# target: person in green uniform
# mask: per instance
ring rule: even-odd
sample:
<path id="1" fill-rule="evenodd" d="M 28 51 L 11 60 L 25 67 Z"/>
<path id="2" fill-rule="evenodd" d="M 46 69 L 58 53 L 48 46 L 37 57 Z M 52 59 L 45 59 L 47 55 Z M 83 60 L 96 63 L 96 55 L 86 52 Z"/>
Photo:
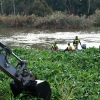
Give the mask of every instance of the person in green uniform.
<path id="1" fill-rule="evenodd" d="M 57 42 L 55 42 L 54 45 L 53 43 L 51 48 L 53 51 L 57 51 L 58 49 Z"/>
<path id="2" fill-rule="evenodd" d="M 68 47 L 64 50 L 64 52 L 67 51 L 72 51 L 72 45 L 71 47 L 70 43 L 68 43 Z"/>
<path id="3" fill-rule="evenodd" d="M 79 40 L 78 36 L 76 36 L 73 42 L 73 45 L 76 50 L 78 50 L 78 45 L 80 44 L 81 46 L 80 38 Z"/>

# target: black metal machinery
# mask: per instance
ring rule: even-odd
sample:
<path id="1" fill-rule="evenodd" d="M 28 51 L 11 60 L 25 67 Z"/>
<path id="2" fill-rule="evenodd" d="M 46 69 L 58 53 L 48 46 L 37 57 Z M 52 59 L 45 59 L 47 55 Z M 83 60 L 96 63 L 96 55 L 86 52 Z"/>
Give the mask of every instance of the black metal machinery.
<path id="1" fill-rule="evenodd" d="M 0 69 L 6 74 L 14 80 L 10 83 L 10 85 L 11 89 L 14 96 L 14 98 L 15 98 L 24 91 L 25 92 L 26 92 L 31 95 L 31 96 L 39 99 L 42 98 L 44 100 L 50 100 L 51 95 L 51 91 L 50 86 L 48 82 L 43 80 L 36 80 L 34 75 L 29 71 L 27 65 L 27 61 L 22 60 L 15 55 L 10 48 L 6 46 L 0 42 Z M 18 62 L 16 66 L 13 66 L 8 59 L 11 56 L 9 55 L 13 55 Z"/>

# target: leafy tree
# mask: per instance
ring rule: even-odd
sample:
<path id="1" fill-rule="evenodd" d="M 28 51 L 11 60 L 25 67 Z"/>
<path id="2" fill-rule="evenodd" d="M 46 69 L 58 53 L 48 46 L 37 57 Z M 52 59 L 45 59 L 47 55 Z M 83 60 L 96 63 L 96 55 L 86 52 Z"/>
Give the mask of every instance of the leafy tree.
<path id="1" fill-rule="evenodd" d="M 55 11 L 67 11 L 68 14 L 72 14 L 79 15 L 80 16 L 85 14 L 86 15 L 90 15 L 94 13 L 97 8 L 100 9 L 100 0 L 45 0 L 51 8 Z"/>
<path id="2" fill-rule="evenodd" d="M 96 9 L 99 9 L 100 11 L 100 0 L 93 0 L 95 1 L 95 5 Z"/>
<path id="3" fill-rule="evenodd" d="M 48 14 L 51 14 L 52 12 L 52 10 L 47 4 L 44 0 L 34 0 L 34 1 L 31 6 L 30 6 L 28 10 L 29 12 L 28 11 L 29 15 L 34 14 L 38 15 L 39 16 L 44 16 Z"/>
<path id="4" fill-rule="evenodd" d="M 2 0 L 0 0 L 1 9 L 1 13 L 3 16 L 3 11 Z"/>
<path id="5" fill-rule="evenodd" d="M 13 3 L 12 0 L 3 0 L 2 3 L 4 14 L 8 15 L 13 13 L 13 5 L 12 7 Z"/>
<path id="6" fill-rule="evenodd" d="M 55 11 L 65 11 L 66 9 L 66 3 L 65 5 L 66 0 L 45 0 L 51 8 Z"/>
<path id="7" fill-rule="evenodd" d="M 100 0 L 0 0 L 0 13 L 3 14 L 9 15 L 10 14 L 15 14 L 13 15 L 20 13 L 18 14 L 23 14 L 23 13 L 27 15 L 35 14 L 39 16 L 44 16 L 48 14 L 50 14 L 54 11 L 60 11 L 65 12 L 66 10 L 67 14 L 69 14 L 80 15 L 78 16 L 84 15 L 84 14 L 88 16 L 94 14 L 96 9 L 100 9 Z"/>
<path id="8" fill-rule="evenodd" d="M 24 3 L 24 2 L 21 1 L 21 2 L 16 1 L 16 14 L 21 14 L 26 11 L 26 7 L 27 8 Z"/>

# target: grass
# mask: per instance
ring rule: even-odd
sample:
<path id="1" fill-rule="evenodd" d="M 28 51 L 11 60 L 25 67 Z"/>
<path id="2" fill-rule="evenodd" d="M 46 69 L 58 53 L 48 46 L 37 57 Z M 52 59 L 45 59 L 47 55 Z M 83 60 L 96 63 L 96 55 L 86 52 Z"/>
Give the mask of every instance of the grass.
<path id="1" fill-rule="evenodd" d="M 23 60 L 27 60 L 28 62 L 28 66 L 30 71 L 37 76 L 37 78 L 41 80 L 45 80 L 49 83 L 52 90 L 51 100 L 99 100 L 100 98 L 100 56 L 100 49 L 94 48 L 89 48 L 85 50 L 69 52 L 55 52 L 47 50 L 42 50 L 44 51 L 31 49 L 21 48 L 16 48 L 12 51 L 19 57 Z M 11 100 L 11 91 L 9 85 L 11 81 L 11 79 L 1 71 L 0 74 L 0 100 Z M 13 58 L 12 61 L 15 65 L 16 63 L 14 59 Z M 32 100 L 36 100 L 34 99 L 29 99 Z M 12 99 L 13 100 L 14 100 L 13 96 Z M 15 100 L 19 100 L 18 98 Z"/>

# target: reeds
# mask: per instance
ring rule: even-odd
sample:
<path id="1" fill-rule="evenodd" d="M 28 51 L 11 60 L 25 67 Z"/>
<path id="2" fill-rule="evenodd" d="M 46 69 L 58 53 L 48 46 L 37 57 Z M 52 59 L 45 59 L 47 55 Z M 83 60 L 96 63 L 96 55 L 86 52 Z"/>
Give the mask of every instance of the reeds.
<path id="1" fill-rule="evenodd" d="M 4 25 L 8 27 L 25 27 L 29 26 L 27 27 L 40 28 L 46 28 L 61 29 L 69 29 L 67 28 L 76 29 L 82 29 L 89 28 L 93 26 L 100 26 L 100 10 L 96 10 L 95 14 L 92 15 L 88 17 L 84 16 L 86 15 L 81 16 L 73 15 L 74 14 L 70 15 L 69 15 L 59 11 L 55 12 L 51 15 L 48 15 L 44 17 L 39 17 L 33 14 L 34 15 L 27 15 L 29 16 L 25 15 L 23 16 L 18 14 L 16 15 L 12 15 L 4 16 L 6 15 L 0 16 L 0 26 Z"/>

